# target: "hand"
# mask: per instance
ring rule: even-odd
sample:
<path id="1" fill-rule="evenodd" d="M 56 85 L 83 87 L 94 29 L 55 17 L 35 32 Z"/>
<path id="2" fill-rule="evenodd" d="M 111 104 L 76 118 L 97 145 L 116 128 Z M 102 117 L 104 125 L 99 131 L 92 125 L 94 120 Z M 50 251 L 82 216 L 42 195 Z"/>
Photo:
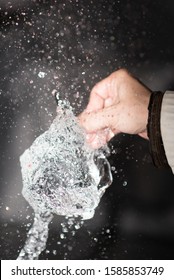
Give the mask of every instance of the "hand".
<path id="1" fill-rule="evenodd" d="M 83 126 L 87 134 L 87 140 L 93 148 L 98 148 L 110 140 L 115 134 L 119 133 L 138 134 L 147 139 L 147 132 L 146 128 L 148 117 L 148 107 L 151 91 L 128 73 L 126 70 L 121 69 L 113 73 L 109 76 L 95 85 L 91 92 L 89 102 L 86 109 L 79 117 L 80 124 Z"/>

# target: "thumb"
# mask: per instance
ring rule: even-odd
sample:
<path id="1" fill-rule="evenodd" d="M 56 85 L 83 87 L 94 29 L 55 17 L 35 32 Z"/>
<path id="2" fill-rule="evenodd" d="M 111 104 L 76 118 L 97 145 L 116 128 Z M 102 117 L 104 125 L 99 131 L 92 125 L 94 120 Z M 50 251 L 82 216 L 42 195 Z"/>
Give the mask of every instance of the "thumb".
<path id="1" fill-rule="evenodd" d="M 109 107 L 93 112 L 87 112 L 85 111 L 79 115 L 79 121 L 82 126 L 88 132 L 86 133 L 90 133 L 107 128 L 109 128 L 108 127 L 112 129 L 114 121 L 114 109 L 113 107 Z"/>

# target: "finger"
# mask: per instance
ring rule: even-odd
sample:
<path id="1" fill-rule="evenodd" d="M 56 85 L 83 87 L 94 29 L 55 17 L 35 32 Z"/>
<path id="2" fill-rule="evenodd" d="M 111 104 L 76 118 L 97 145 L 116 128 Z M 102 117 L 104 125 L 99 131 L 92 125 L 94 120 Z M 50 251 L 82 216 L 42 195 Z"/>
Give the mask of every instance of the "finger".
<path id="1" fill-rule="evenodd" d="M 114 137 L 114 133 L 109 129 L 103 129 L 105 130 L 98 131 L 95 133 L 87 134 L 86 138 L 87 142 L 92 148 L 97 149 L 103 146 L 108 142 Z"/>
<path id="2" fill-rule="evenodd" d="M 106 99 L 104 103 L 104 107 L 109 107 L 113 105 L 113 98 L 110 97 Z"/>
<path id="3" fill-rule="evenodd" d="M 109 140 L 108 141 L 107 136 L 104 131 L 103 129 L 103 131 L 99 131 L 95 133 L 91 133 L 90 136 L 88 133 L 87 137 L 87 141 L 88 145 L 94 149 L 97 149 L 105 145 Z"/>
<path id="4" fill-rule="evenodd" d="M 105 103 L 108 98 L 110 98 L 110 84 L 111 82 L 109 78 L 107 77 L 94 86 L 90 94 L 90 97 L 88 105 L 86 109 L 88 112 L 91 111 L 95 111 L 101 109 L 105 107 Z"/>
<path id="5" fill-rule="evenodd" d="M 114 120 L 114 108 L 112 107 L 107 107 L 109 108 L 105 108 L 96 112 L 88 112 L 90 113 L 83 112 L 79 117 L 79 121 L 80 123 L 88 133 L 90 133 L 98 131 L 106 128 L 110 128 L 112 131 L 113 125 L 115 128 L 114 123 L 117 120 Z"/>
<path id="6" fill-rule="evenodd" d="M 96 112 L 85 112 L 85 111 L 80 115 L 78 117 L 80 125 L 85 129 L 87 133 L 96 133 L 96 131 L 103 129 L 106 127 L 105 119 L 103 114 L 103 110 L 100 110 Z"/>
<path id="7" fill-rule="evenodd" d="M 96 111 L 101 109 L 104 108 L 104 99 L 99 96 L 96 92 L 93 92 L 93 94 L 91 96 L 88 104 L 86 110 L 88 112 Z"/>

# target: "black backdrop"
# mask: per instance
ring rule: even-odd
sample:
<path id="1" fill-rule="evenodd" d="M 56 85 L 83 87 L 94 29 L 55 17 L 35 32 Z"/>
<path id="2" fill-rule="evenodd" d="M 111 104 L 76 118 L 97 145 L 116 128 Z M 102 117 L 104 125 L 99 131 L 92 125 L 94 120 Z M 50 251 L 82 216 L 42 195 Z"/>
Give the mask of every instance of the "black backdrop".
<path id="1" fill-rule="evenodd" d="M 30 146 L 34 139 L 47 128 L 55 115 L 55 103 L 51 94 L 52 90 L 57 89 L 68 97 L 77 114 L 85 108 L 90 90 L 95 83 L 113 71 L 124 66 L 153 90 L 174 89 L 174 39 L 172 30 L 174 26 L 174 5 L 171 0 L 161 1 L 130 1 L 126 0 L 118 1 L 53 0 L 11 1 L 0 0 L 0 152 L 1 156 L 0 170 L 0 259 L 15 259 L 26 238 L 26 234 L 33 220 L 32 210 L 21 195 L 22 183 L 19 161 L 19 157 L 26 148 Z M 76 232 L 75 236 L 70 232 L 66 234 L 66 239 L 60 239 L 62 217 L 55 217 L 50 227 L 50 232 L 46 250 L 41 254 L 40 259 L 173 259 L 174 231 L 174 179 L 170 170 L 158 170 L 153 166 L 149 153 L 148 142 L 136 136 L 118 135 L 109 144 L 113 152 L 109 158 L 112 167 L 114 179 L 112 186 L 107 190 L 97 209 L 94 218 L 84 223 L 83 227 Z"/>

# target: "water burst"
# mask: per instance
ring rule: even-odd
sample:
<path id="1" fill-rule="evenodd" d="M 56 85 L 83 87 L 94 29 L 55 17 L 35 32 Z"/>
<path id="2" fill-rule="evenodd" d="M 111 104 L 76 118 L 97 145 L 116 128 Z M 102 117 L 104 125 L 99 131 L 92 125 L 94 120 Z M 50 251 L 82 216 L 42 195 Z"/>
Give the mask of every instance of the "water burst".
<path id="1" fill-rule="evenodd" d="M 71 107 L 68 101 L 60 99 L 57 94 L 58 105 L 57 112 L 57 116 L 54 120 L 49 129 L 35 140 L 30 148 L 26 150 L 20 158 L 23 181 L 23 188 L 22 193 L 24 197 L 29 203 L 35 211 L 35 217 L 33 225 L 28 234 L 27 240 L 17 259 L 37 259 L 39 255 L 45 248 L 48 235 L 48 226 L 53 217 L 53 214 L 62 215 L 68 217 L 80 217 L 83 219 L 89 219 L 93 217 L 95 209 L 98 205 L 103 194 L 112 181 L 112 176 L 110 170 L 110 166 L 106 158 L 106 153 L 108 152 L 108 148 L 101 149 L 96 151 L 92 150 L 85 142 L 85 136 L 83 131 L 78 124 L 77 118 L 74 115 Z"/>

